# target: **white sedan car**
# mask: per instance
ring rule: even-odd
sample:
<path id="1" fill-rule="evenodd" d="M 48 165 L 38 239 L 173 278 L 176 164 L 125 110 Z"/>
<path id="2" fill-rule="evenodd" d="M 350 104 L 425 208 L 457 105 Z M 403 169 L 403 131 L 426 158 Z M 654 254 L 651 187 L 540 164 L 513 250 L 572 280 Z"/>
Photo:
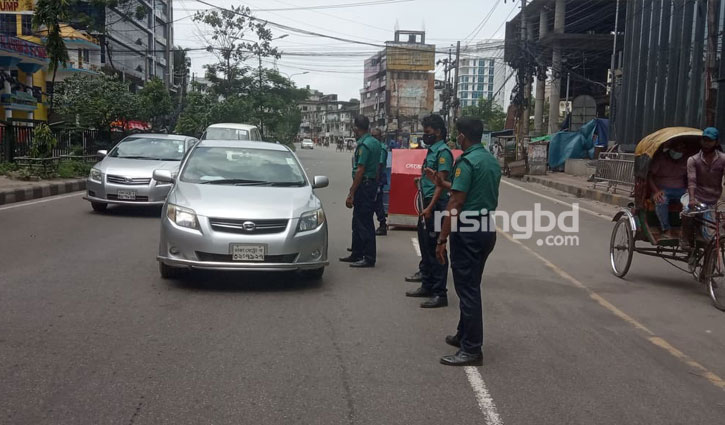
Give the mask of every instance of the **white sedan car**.
<path id="1" fill-rule="evenodd" d="M 301 143 L 301 148 L 304 149 L 314 149 L 314 144 L 312 140 L 310 139 L 303 139 Z"/>

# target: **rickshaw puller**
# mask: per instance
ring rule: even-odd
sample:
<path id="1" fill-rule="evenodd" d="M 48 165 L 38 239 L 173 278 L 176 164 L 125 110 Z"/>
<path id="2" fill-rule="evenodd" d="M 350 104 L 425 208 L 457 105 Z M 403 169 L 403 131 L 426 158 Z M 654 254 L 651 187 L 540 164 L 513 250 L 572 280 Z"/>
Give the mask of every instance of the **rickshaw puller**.
<path id="1" fill-rule="evenodd" d="M 688 211 L 700 203 L 710 206 L 716 205 L 722 194 L 723 175 L 725 171 L 725 153 L 718 149 L 719 132 L 716 128 L 708 127 L 703 132 L 701 142 L 701 151 L 687 160 L 687 168 L 689 203 L 685 211 Z M 683 248 L 691 248 L 694 234 L 692 220 L 688 217 L 683 216 Z"/>

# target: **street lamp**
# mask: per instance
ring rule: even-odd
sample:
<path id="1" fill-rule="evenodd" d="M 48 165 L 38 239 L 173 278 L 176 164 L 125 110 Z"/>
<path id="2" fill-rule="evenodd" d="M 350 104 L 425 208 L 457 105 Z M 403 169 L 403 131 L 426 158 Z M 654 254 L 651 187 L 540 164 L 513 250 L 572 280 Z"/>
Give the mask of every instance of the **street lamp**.
<path id="1" fill-rule="evenodd" d="M 287 73 L 281 71 L 277 71 L 281 74 L 284 74 L 290 81 L 293 76 L 300 75 L 308 74 L 309 72 L 310 71 L 306 71 L 292 74 L 291 75 Z"/>

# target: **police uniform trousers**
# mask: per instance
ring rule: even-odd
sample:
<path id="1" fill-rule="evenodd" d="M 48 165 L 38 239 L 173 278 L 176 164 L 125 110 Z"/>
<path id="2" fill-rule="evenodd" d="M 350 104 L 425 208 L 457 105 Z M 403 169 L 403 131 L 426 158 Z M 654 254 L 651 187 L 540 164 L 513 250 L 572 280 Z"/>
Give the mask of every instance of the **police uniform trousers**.
<path id="1" fill-rule="evenodd" d="M 364 258 L 373 263 L 376 261 L 376 246 L 374 220 L 374 209 L 377 187 L 377 182 L 373 179 L 364 179 L 358 187 L 354 195 L 353 204 L 352 237 L 352 256 L 355 258 Z"/>
<path id="2" fill-rule="evenodd" d="M 375 203 L 375 209 L 374 207 L 375 214 L 380 225 L 386 225 L 386 214 L 384 206 L 384 184 L 379 184 L 377 189 Z"/>
<path id="3" fill-rule="evenodd" d="M 439 232 L 436 232 L 435 221 L 436 212 L 445 211 L 447 206 L 447 200 L 439 199 L 437 203 L 434 207 L 430 219 L 425 220 L 425 229 L 423 226 L 423 217 L 419 219 L 417 228 L 418 234 L 418 238 L 421 254 L 420 270 L 421 274 L 422 282 L 421 286 L 435 296 L 447 297 L 448 260 L 445 264 L 440 264 L 436 257 L 436 249 Z M 428 198 L 424 200 L 424 208 L 427 208 L 432 199 Z"/>
<path id="4" fill-rule="evenodd" d="M 455 290 L 460 300 L 460 317 L 457 332 L 463 351 L 470 354 L 480 354 L 483 343 L 483 317 L 481 293 L 481 287 L 482 275 L 487 258 L 494 249 L 496 238 L 495 229 L 491 231 L 481 230 L 483 231 L 471 232 L 460 231 L 450 233 L 450 258 Z"/>

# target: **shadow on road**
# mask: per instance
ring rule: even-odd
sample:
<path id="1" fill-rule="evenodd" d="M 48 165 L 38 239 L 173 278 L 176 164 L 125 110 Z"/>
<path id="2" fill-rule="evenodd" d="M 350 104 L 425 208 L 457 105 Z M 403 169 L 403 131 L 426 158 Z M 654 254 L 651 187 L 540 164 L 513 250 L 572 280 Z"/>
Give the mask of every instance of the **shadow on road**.
<path id="1" fill-rule="evenodd" d="M 107 210 L 101 213 L 92 211 L 92 210 L 87 213 L 91 214 L 104 216 L 128 217 L 151 218 L 160 219 L 162 206 L 134 206 L 118 205 L 116 206 L 109 206 Z"/>
<path id="2" fill-rule="evenodd" d="M 179 278 L 168 282 L 171 287 L 186 290 L 232 292 L 292 292 L 306 290 L 321 289 L 325 279 L 307 279 L 293 272 L 268 272 L 220 271 L 190 270 Z"/>

